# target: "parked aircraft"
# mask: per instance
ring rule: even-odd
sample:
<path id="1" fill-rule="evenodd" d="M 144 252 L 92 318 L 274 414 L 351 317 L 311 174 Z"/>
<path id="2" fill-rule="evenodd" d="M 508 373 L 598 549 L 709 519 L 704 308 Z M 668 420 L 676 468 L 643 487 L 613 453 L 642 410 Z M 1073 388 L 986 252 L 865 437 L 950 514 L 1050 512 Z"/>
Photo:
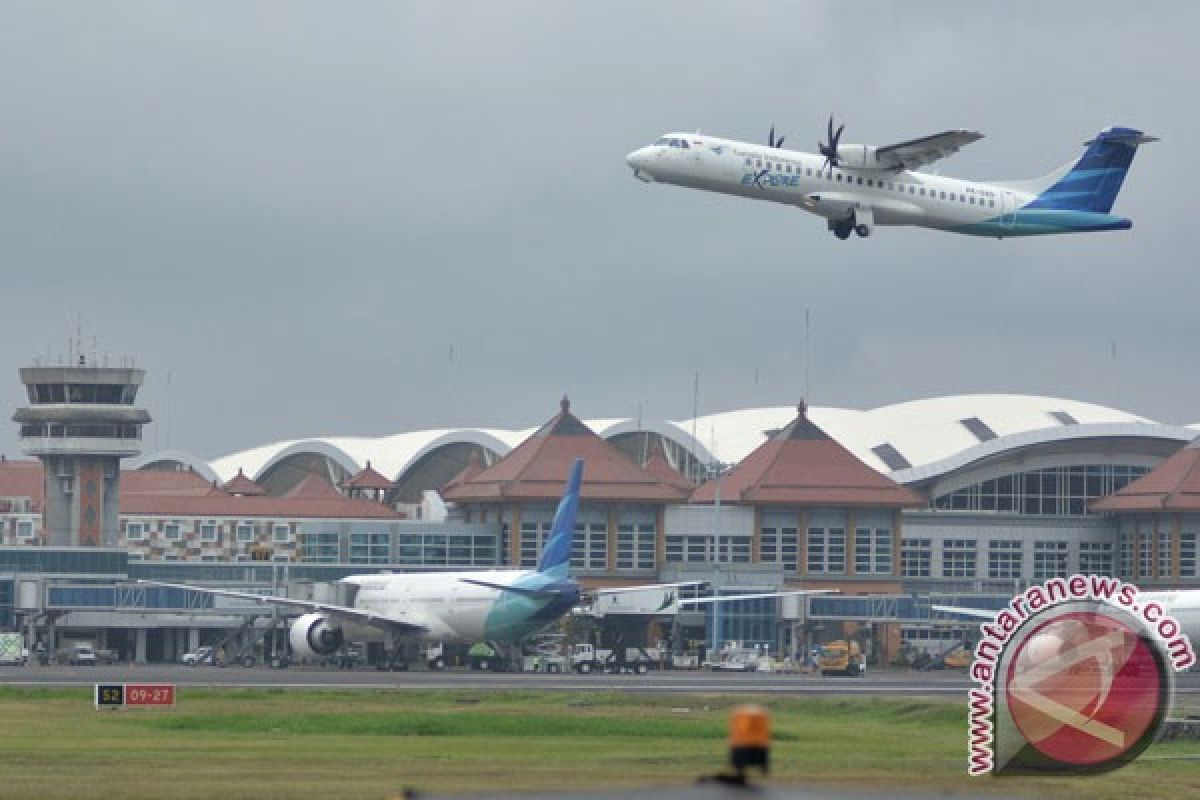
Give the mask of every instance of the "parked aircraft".
<path id="1" fill-rule="evenodd" d="M 911 225 L 965 234 L 998 237 L 1129 229 L 1132 220 L 1109 214 L 1138 146 L 1158 139 L 1128 127 L 1108 127 L 1086 143 L 1082 157 L 1039 179 L 1012 181 L 982 181 L 957 179 L 915 171 L 984 137 L 979 132 L 953 130 L 885 146 L 840 143 L 844 125 L 835 130 L 830 117 L 827 142 L 818 143 L 818 154 L 784 149 L 772 126 L 766 146 L 696 133 L 669 133 L 625 157 L 635 176 L 644 182 L 669 184 L 792 205 L 827 219 L 827 227 L 840 239 L 869 236 L 877 225 Z"/>
<path id="2" fill-rule="evenodd" d="M 693 581 L 594 590 L 587 592 L 568 574 L 584 466 L 582 458 L 575 460 L 564 493 L 556 510 L 551 533 L 535 570 L 460 571 L 347 576 L 339 582 L 352 588 L 352 604 L 347 606 L 215 588 L 142 580 L 141 584 L 202 591 L 302 613 L 289 626 L 289 640 L 294 654 L 299 657 L 332 655 L 347 641 L 384 641 L 390 665 L 398 666 L 400 639 L 411 638 L 433 642 L 473 642 L 516 643 L 541 630 L 575 608 L 584 594 L 593 596 L 695 585 Z M 439 656 L 430 662 L 437 669 L 446 665 Z"/>

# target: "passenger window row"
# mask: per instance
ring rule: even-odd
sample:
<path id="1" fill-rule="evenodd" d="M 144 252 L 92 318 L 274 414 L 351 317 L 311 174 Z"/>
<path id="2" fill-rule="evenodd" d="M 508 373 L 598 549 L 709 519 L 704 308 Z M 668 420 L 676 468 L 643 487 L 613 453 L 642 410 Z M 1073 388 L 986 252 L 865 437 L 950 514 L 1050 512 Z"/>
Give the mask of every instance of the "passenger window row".
<path id="1" fill-rule="evenodd" d="M 986 205 L 995 208 L 995 200 L 975 197 L 964 194 L 931 189 L 908 184 L 893 183 L 889 181 L 886 185 L 886 190 L 926 197 L 964 204 Z M 825 180 L 843 181 L 872 188 L 885 189 L 885 181 L 871 178 L 864 180 L 862 176 L 855 176 L 830 170 L 824 173 Z M 803 174 L 809 177 L 813 177 L 813 169 L 809 167 L 794 166 L 778 162 L 768 161 L 764 163 L 767 170 L 773 169 L 784 174 Z M 745 167 L 765 168 L 763 160 L 750 157 L 745 157 Z M 817 177 L 822 178 L 822 172 L 818 169 Z"/>

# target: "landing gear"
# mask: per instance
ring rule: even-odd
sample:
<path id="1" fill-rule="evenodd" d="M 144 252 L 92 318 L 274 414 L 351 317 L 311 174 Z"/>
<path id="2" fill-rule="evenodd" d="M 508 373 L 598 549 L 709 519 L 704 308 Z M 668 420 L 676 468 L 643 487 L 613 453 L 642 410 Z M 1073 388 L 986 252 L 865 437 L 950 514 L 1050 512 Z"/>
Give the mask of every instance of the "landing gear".
<path id="1" fill-rule="evenodd" d="M 851 220 L 843 220 L 841 221 L 830 221 L 830 229 L 839 240 L 844 240 L 848 239 L 854 229 L 853 224 Z"/>
<path id="2" fill-rule="evenodd" d="M 858 236 L 864 238 L 868 237 L 871 232 L 871 227 L 865 224 L 856 225 L 854 229 Z"/>

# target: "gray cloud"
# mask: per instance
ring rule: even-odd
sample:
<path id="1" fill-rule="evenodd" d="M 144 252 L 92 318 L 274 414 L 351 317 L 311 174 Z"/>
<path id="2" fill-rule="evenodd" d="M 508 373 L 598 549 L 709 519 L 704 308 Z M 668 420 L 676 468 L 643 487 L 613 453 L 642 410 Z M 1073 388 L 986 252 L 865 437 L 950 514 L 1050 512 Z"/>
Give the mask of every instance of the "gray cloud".
<path id="1" fill-rule="evenodd" d="M 804 388 L 803 310 L 812 312 L 811 374 L 814 403 L 861 407 L 947 392 L 1042 392 L 1107 403 L 1175 423 L 1200 421 L 1191 362 L 1196 291 L 1189 195 L 1198 171 L 1188 146 L 1196 119 L 1189 50 L 1200 12 L 1183 3 L 1142 15 L 1119 3 L 1008 4 L 910 3 L 851 10 L 843 4 L 546 3 L 382 4 L 9 4 L 0 38 L 0 93 L 6 120 L 0 151 L 0 250 L 7 268 L 2 397 L 21 403 L 15 370 L 35 356 L 62 352 L 79 313 L 107 351 L 132 355 L 152 373 L 144 398 L 160 421 L 147 439 L 211 456 L 283 437 L 465 424 L 532 425 L 553 413 L 559 393 L 569 390 L 584 415 L 689 416 L 693 370 L 702 372 L 701 410 L 794 402 Z M 940 165 L 948 175 L 1030 178 L 1077 156 L 1081 142 L 1107 124 L 1133 124 L 1165 139 L 1139 155 L 1116 208 L 1137 223 L 1126 233 L 1000 242 L 889 228 L 867 241 L 836 242 L 817 219 L 791 209 L 635 182 L 622 162 L 625 153 L 668 129 L 696 129 L 759 141 L 773 122 L 798 147 L 813 148 L 831 110 L 847 123 L 846 140 L 883 143 L 950 127 L 976 128 L 988 137 Z M 12 426 L 0 435 L 3 451 L 16 451 Z"/>

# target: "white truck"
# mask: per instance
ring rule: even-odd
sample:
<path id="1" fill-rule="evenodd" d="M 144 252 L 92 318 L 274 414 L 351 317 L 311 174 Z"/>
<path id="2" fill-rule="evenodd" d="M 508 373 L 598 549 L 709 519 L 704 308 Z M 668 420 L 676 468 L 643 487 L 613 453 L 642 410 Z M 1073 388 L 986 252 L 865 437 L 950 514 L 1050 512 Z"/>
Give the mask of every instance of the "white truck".
<path id="1" fill-rule="evenodd" d="M 214 648 L 210 646 L 202 646 L 191 652 L 186 653 L 182 656 L 181 661 L 184 665 L 192 666 L 203 665 L 215 665 L 216 659 Z"/>
<path id="2" fill-rule="evenodd" d="M 21 666 L 27 663 L 29 653 L 22 633 L 0 633 L 0 665 L 12 665 Z"/>
<path id="3" fill-rule="evenodd" d="M 580 675 L 595 672 L 626 673 L 642 675 L 659 665 L 655 655 L 643 648 L 631 647 L 616 650 L 595 648 L 591 643 L 576 643 L 571 656 L 571 668 Z"/>

